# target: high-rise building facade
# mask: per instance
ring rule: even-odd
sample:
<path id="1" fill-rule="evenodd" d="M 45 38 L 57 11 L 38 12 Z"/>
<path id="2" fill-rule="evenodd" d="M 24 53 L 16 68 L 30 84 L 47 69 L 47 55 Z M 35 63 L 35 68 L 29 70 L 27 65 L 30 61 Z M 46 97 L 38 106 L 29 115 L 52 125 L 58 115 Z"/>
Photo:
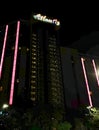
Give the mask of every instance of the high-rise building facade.
<path id="1" fill-rule="evenodd" d="M 34 103 L 41 104 L 39 103 L 45 104 L 49 104 L 53 107 L 58 106 L 62 107 L 64 103 L 63 87 L 61 66 L 60 53 L 59 43 L 60 41 L 59 31 L 60 27 L 60 22 L 56 19 L 51 19 L 46 17 L 48 16 L 44 16 L 40 14 L 33 14 L 31 17 L 31 34 L 30 53 L 30 62 L 31 72 L 30 76 L 31 82 L 30 80 L 31 92 L 31 99 Z"/>
<path id="2" fill-rule="evenodd" d="M 10 105 L 17 104 L 21 104 L 21 106 L 24 101 L 26 106 L 29 100 L 33 106 L 50 106 L 54 110 L 53 108 L 60 108 L 64 109 L 64 104 L 63 83 L 62 78 L 60 50 L 59 46 L 60 42 L 60 37 L 59 33 L 60 27 L 60 23 L 57 19 L 49 18 L 40 14 L 32 14 L 32 18 L 28 21 L 20 20 L 1 27 L 0 34 L 0 53 L 1 57 L 0 66 L 0 103 L 1 107 L 4 103 L 6 103 Z"/>
<path id="3" fill-rule="evenodd" d="M 99 99 L 98 101 L 99 95 L 99 75 L 98 71 L 99 63 L 99 57 L 97 57 L 93 55 L 88 55 L 79 53 L 76 49 L 71 48 L 61 47 L 61 59 L 62 63 L 63 79 L 64 86 L 65 102 L 67 108 L 73 108 L 75 109 L 80 107 L 83 106 L 87 107 L 88 106 L 95 107 L 99 107 Z"/>
<path id="4" fill-rule="evenodd" d="M 4 26 L 0 28 L 0 57 L 1 55 L 0 62 L 0 106 L 1 106 L 5 103 L 11 105 L 16 102 L 20 102 L 20 100 L 25 99 L 27 96 L 26 90 L 28 85 L 29 79 L 26 77 L 30 75 L 26 72 L 30 72 L 29 71 L 27 66 L 29 66 L 29 53 L 30 39 L 30 35 L 29 26 L 27 21 L 22 21 L 15 21 Z"/>

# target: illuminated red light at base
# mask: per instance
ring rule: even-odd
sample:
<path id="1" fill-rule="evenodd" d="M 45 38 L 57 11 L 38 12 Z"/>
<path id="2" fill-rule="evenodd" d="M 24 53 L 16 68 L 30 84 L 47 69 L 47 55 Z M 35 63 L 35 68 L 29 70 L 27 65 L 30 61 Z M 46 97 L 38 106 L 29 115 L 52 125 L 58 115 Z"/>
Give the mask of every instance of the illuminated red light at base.
<path id="1" fill-rule="evenodd" d="M 89 103 L 91 107 L 93 106 L 91 96 L 90 92 L 89 87 L 87 76 L 84 63 L 84 58 L 81 58 L 81 60 L 83 71 L 85 80 L 87 91 L 88 95 Z"/>
<path id="2" fill-rule="evenodd" d="M 15 79 L 16 67 L 17 60 L 18 48 L 19 32 L 20 28 L 20 20 L 19 22 L 18 20 L 17 25 L 16 37 L 15 44 L 14 56 L 13 67 L 12 74 L 11 87 L 10 92 L 9 105 L 12 105 L 13 104 L 13 100 L 14 88 Z"/>
<path id="3" fill-rule="evenodd" d="M 3 64 L 5 52 L 6 44 L 8 31 L 8 25 L 6 25 L 5 34 L 4 39 L 2 52 L 1 56 L 0 67 L 0 78 L 1 80 L 2 70 Z"/>

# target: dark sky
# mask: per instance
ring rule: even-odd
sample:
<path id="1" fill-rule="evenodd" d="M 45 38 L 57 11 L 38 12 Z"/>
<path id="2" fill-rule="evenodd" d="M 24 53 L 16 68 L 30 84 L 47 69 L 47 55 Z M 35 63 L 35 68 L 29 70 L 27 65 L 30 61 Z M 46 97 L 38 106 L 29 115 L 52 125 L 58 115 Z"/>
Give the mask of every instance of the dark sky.
<path id="1" fill-rule="evenodd" d="M 70 46 L 72 43 L 73 42 L 80 39 L 80 37 L 81 37 L 90 33 L 91 31 L 95 30 L 99 30 L 99 25 L 97 20 L 98 18 L 98 16 L 97 11 L 98 13 L 97 7 L 93 7 L 93 3 L 92 3 L 91 7 L 89 3 L 80 3 L 73 1 L 67 2 L 64 0 L 56 0 L 58 1 L 52 0 L 31 0 L 23 0 L 25 1 L 19 0 L 14 0 L 12 1 L 3 1 L 0 5 L 1 6 L 0 11 L 0 23 L 1 25 L 9 22 L 15 20 L 22 18 L 20 19 L 28 19 L 30 16 L 31 12 L 40 13 L 41 13 L 50 17 L 53 17 L 59 19 L 61 23 L 61 33 L 62 43 L 60 43 L 64 46 Z"/>

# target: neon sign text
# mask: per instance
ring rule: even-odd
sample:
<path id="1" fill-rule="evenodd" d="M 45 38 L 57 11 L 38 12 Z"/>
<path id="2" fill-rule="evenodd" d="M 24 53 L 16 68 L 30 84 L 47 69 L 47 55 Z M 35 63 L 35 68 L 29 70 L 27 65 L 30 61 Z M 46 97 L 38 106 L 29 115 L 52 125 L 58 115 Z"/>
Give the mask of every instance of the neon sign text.
<path id="1" fill-rule="evenodd" d="M 56 19 L 50 19 L 46 17 L 48 16 L 44 16 L 40 14 L 36 14 L 38 15 L 33 15 L 33 18 L 37 20 L 38 20 L 49 23 L 54 24 L 57 26 L 60 26 L 60 21 L 59 21 Z"/>

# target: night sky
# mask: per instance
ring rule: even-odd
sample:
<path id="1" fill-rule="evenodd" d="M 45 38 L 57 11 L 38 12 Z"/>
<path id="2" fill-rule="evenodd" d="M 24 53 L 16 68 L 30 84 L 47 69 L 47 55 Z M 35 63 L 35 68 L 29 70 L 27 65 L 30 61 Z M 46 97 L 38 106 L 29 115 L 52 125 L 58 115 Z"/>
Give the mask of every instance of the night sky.
<path id="1" fill-rule="evenodd" d="M 14 0 L 12 1 L 3 1 L 0 5 L 3 8 L 0 8 L 0 25 L 2 25 L 10 22 L 11 21 L 21 19 L 29 19 L 30 17 L 31 12 L 38 13 L 40 13 L 48 16 L 51 17 L 59 19 L 61 23 L 61 40 L 62 38 L 61 45 L 64 46 L 71 46 L 73 42 L 77 41 L 78 40 L 83 36 L 89 35 L 92 31 L 98 31 L 99 29 L 99 24 L 97 20 L 98 18 L 97 10 L 98 8 L 94 6 L 93 8 L 93 2 L 91 6 L 89 3 L 80 3 L 73 1 L 67 2 L 62 0 L 58 1 L 50 0 L 43 1 L 45 0 L 31 0 L 33 1 L 28 0 L 28 2 L 25 0 L 24 1 L 20 0 Z"/>

